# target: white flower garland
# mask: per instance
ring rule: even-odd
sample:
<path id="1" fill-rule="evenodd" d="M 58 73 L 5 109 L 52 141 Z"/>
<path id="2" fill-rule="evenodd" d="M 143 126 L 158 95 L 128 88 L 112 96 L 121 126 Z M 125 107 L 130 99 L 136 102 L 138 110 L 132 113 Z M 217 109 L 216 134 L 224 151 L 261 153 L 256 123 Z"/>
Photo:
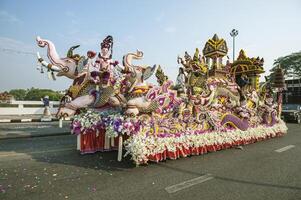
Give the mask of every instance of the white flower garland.
<path id="1" fill-rule="evenodd" d="M 102 127 L 106 129 L 105 133 L 107 137 L 114 138 L 118 136 L 120 134 L 124 135 L 125 134 L 131 135 L 134 131 L 135 133 L 135 128 L 134 121 L 130 119 L 127 119 L 117 111 L 109 111 L 100 113 L 96 111 L 92 110 L 88 110 L 86 111 L 74 116 L 74 119 L 71 126 L 71 132 L 76 132 L 73 130 L 79 127 L 82 134 L 86 134 L 87 130 L 92 130 L 98 132 L 99 127 Z"/>
<path id="2" fill-rule="evenodd" d="M 155 155 L 159 153 L 162 153 L 166 150 L 173 152 L 175 152 L 178 147 L 201 147 L 207 145 L 231 143 L 235 141 L 257 139 L 264 138 L 267 136 L 275 137 L 277 133 L 287 133 L 287 127 L 285 123 L 281 120 L 275 125 L 270 127 L 261 125 L 255 128 L 251 128 L 246 131 L 237 130 L 233 130 L 224 132 L 217 132 L 215 131 L 196 135 L 196 134 L 187 133 L 177 137 L 173 136 L 161 138 L 162 137 L 150 136 L 146 137 L 145 135 L 138 134 L 131 137 L 125 142 L 126 154 L 131 154 L 133 159 L 136 164 L 147 163 L 149 155 Z"/>
<path id="3" fill-rule="evenodd" d="M 71 123 L 80 123 L 81 127 L 81 130 L 84 131 L 84 129 L 88 129 L 93 127 L 101 120 L 101 116 L 98 113 L 91 110 L 87 110 L 87 112 L 84 112 L 80 114 L 74 116 L 73 122 Z"/>

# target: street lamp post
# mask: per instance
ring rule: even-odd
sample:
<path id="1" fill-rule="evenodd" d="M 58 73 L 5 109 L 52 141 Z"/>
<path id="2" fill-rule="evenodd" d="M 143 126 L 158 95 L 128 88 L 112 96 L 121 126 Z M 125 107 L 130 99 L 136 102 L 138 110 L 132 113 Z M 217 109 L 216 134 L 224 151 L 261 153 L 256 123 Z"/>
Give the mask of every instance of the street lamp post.
<path id="1" fill-rule="evenodd" d="M 230 35 L 233 39 L 233 61 L 234 63 L 235 55 L 235 38 L 238 34 L 238 30 L 234 29 L 230 32 Z"/>

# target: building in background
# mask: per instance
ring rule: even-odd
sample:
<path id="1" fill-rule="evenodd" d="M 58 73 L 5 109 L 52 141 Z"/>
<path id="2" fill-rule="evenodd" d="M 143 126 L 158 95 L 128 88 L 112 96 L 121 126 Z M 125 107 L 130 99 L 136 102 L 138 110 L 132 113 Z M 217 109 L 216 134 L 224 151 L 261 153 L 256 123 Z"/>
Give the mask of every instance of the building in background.
<path id="1" fill-rule="evenodd" d="M 286 89 L 283 93 L 283 103 L 286 104 L 301 104 L 301 78 L 299 77 L 287 77 L 285 81 L 286 85 Z"/>
<path id="2" fill-rule="evenodd" d="M 0 103 L 10 103 L 15 100 L 14 97 L 7 92 L 2 92 L 4 93 L 0 93 Z"/>

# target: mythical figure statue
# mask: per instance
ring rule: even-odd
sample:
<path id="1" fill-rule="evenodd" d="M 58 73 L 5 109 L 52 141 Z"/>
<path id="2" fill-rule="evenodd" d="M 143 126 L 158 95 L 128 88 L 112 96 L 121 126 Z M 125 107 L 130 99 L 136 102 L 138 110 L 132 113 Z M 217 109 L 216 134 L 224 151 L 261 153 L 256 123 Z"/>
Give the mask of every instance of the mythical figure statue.
<path id="1" fill-rule="evenodd" d="M 168 80 L 168 76 L 166 76 L 162 69 L 160 65 L 159 65 L 157 69 L 155 74 L 157 79 L 157 81 L 159 85 L 163 85 L 164 82 Z"/>
<path id="2" fill-rule="evenodd" d="M 200 94 L 202 91 L 203 86 L 204 88 L 204 83 L 206 79 L 208 71 L 208 69 L 203 58 L 202 59 L 200 55 L 197 47 L 194 55 L 192 60 L 191 56 L 186 52 L 185 51 L 184 59 L 180 57 L 178 57 L 178 63 L 181 63 L 184 67 L 184 69 L 187 73 L 187 77 L 186 86 L 190 94 L 194 95 L 195 94 Z"/>
<path id="3" fill-rule="evenodd" d="M 143 81 L 147 79 L 154 73 L 156 66 L 152 67 L 135 66 L 131 63 L 133 59 L 141 59 L 143 55 L 142 51 L 137 51 L 137 53 L 130 53 L 124 56 L 123 62 L 124 66 L 122 70 L 123 76 L 118 86 L 114 85 L 106 86 L 100 85 L 99 91 L 96 91 L 93 86 L 93 82 L 89 81 L 87 73 L 80 84 L 76 83 L 68 90 L 72 93 L 73 100 L 64 104 L 60 107 L 57 116 L 71 116 L 75 114 L 76 110 L 91 106 L 95 108 L 103 108 L 104 106 L 125 108 L 125 114 L 133 116 L 137 115 L 140 113 L 150 113 L 163 106 L 163 104 L 158 100 L 162 100 L 162 96 L 170 95 L 168 93 L 164 94 L 161 90 L 158 94 L 152 86 Z M 80 85 L 81 87 L 75 88 Z"/>
<path id="4" fill-rule="evenodd" d="M 187 82 L 187 78 L 183 68 L 181 67 L 180 66 L 179 71 L 176 81 L 175 88 L 178 92 L 180 94 L 186 94 L 186 87 L 185 83 Z"/>
<path id="5" fill-rule="evenodd" d="M 143 58 L 143 52 L 138 50 L 132 53 L 128 53 L 124 56 L 121 64 L 113 60 L 113 36 L 108 36 L 100 43 L 100 52 L 88 51 L 85 57 L 74 52 L 80 45 L 72 46 L 69 50 L 66 58 L 60 58 L 56 52 L 54 44 L 50 41 L 36 37 L 39 47 L 47 47 L 47 53 L 50 63 L 46 62 L 38 55 L 39 62 L 48 69 L 52 78 L 56 72 L 58 76 L 66 76 L 74 81 L 63 98 L 57 113 L 58 118 L 75 115 L 72 124 L 72 133 L 77 134 L 81 153 L 88 153 L 116 148 L 116 139 L 118 135 L 119 152 L 121 156 L 123 138 L 127 153 L 130 153 L 137 164 L 145 163 L 149 160 L 157 162 L 168 158 L 175 159 L 181 156 L 196 155 L 257 141 L 267 137 L 273 137 L 286 133 L 286 127 L 277 114 L 277 107 L 281 103 L 279 94 L 277 103 L 274 97 L 275 85 L 263 84 L 259 89 L 258 76 L 252 76 L 253 63 L 258 63 L 258 73 L 263 71 L 260 59 L 252 59 L 246 71 L 244 66 L 246 58 L 233 63 L 227 62 L 227 66 L 223 66 L 223 58 L 227 53 L 227 47 L 225 41 L 215 36 L 209 39 L 203 51 L 205 58 L 200 55 L 198 47 L 192 57 L 186 51 L 183 58 L 178 57 L 178 63 L 182 65 L 179 70 L 175 85 L 164 73 L 161 66 L 136 65 L 132 62 Z M 145 81 L 155 73 L 159 85 L 153 85 Z M 282 81 L 277 81 L 278 93 L 283 86 Z M 254 87 L 247 87 L 251 81 Z M 210 74 L 208 69 L 210 64 Z"/>

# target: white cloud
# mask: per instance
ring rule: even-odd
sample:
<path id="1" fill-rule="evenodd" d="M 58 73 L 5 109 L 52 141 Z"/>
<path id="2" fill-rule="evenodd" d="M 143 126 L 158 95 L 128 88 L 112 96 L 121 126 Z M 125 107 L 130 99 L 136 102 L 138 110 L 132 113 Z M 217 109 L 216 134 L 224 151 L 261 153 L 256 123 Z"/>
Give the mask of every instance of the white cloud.
<path id="1" fill-rule="evenodd" d="M 164 32 L 168 33 L 172 33 L 176 32 L 176 28 L 172 26 L 169 26 L 164 28 Z"/>
<path id="2" fill-rule="evenodd" d="M 0 12 L 0 21 L 5 22 L 14 23 L 18 22 L 16 23 L 20 23 L 22 21 L 14 15 L 7 12 L 8 11 L 2 10 Z"/>
<path id="3" fill-rule="evenodd" d="M 56 35 L 66 41 L 83 46 L 94 46 L 100 44 L 101 41 L 103 37 L 98 33 L 94 31 L 90 31 L 89 33 L 82 33 L 76 28 L 75 28 L 63 34 L 61 33 L 57 33 Z"/>
<path id="4" fill-rule="evenodd" d="M 0 47 L 2 48 L 14 50 L 27 51 L 34 52 L 34 48 L 35 49 L 33 45 L 30 45 L 18 40 L 12 39 L 14 38 L 2 37 L 0 35 Z M 35 42 L 33 39 L 33 44 L 35 44 Z"/>

